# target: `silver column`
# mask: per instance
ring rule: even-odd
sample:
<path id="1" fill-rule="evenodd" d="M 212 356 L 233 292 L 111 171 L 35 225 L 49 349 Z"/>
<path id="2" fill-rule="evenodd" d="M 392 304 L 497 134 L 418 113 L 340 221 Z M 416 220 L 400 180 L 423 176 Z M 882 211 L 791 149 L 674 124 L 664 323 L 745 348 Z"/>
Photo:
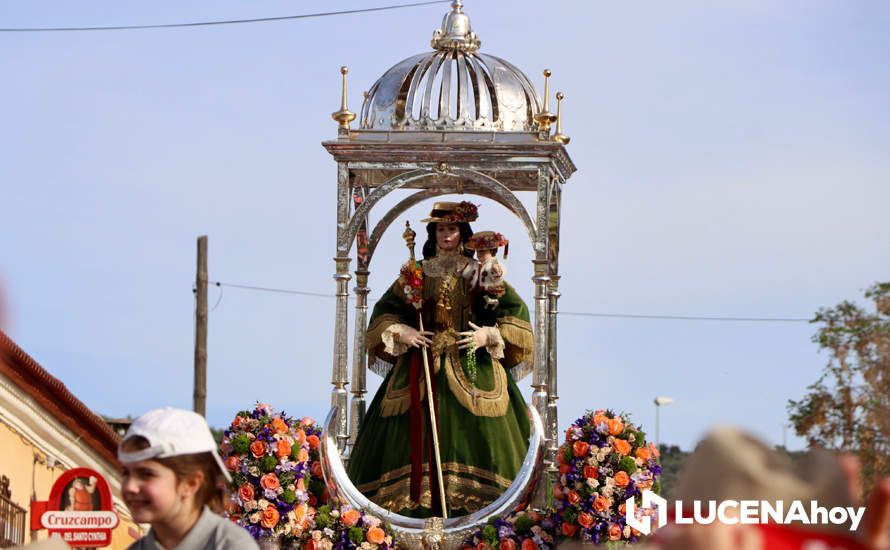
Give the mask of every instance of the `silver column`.
<path id="1" fill-rule="evenodd" d="M 353 349 L 352 394 L 349 423 L 349 429 L 350 441 L 354 442 L 360 425 L 364 418 L 367 406 L 365 400 L 366 389 L 367 357 L 365 342 L 365 337 L 367 325 L 368 297 L 370 290 L 367 286 L 369 272 L 365 270 L 359 270 L 355 272 L 357 284 L 354 290 L 356 298 Z"/>
<path id="2" fill-rule="evenodd" d="M 555 460 L 559 445 L 559 431 L 557 405 L 558 396 L 557 379 L 557 318 L 558 310 L 557 303 L 560 296 L 558 285 L 560 277 L 558 274 L 551 274 L 548 289 L 549 306 L 548 311 L 549 338 L 548 369 L 548 423 L 546 427 L 549 441 L 548 454 L 551 461 L 551 474 L 555 476 L 557 471 Z"/>
<path id="3" fill-rule="evenodd" d="M 338 163 L 337 214 L 337 254 L 334 259 L 336 271 L 333 276 L 336 286 L 335 327 L 333 347 L 331 404 L 341 411 L 338 419 L 336 436 L 340 452 L 344 452 L 348 439 L 348 427 L 347 420 L 348 394 L 345 386 L 349 383 L 348 373 L 348 284 L 351 279 L 349 272 L 350 259 L 348 255 L 348 245 L 343 237 L 349 222 L 350 202 L 350 183 L 349 170 L 346 163 Z"/>

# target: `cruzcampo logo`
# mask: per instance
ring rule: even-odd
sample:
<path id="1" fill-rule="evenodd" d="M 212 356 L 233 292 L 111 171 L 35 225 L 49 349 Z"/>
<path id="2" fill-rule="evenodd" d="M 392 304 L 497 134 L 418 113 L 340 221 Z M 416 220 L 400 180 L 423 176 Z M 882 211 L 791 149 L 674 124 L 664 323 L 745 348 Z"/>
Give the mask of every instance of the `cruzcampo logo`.
<path id="1" fill-rule="evenodd" d="M 652 524 L 652 517 L 653 513 L 657 515 L 657 527 L 663 527 L 667 522 L 667 500 L 661 497 L 652 491 L 647 489 L 642 492 L 642 505 L 638 512 L 636 507 L 635 498 L 631 497 L 625 501 L 626 519 L 626 524 L 637 530 L 644 535 L 648 535 L 653 531 Z"/>

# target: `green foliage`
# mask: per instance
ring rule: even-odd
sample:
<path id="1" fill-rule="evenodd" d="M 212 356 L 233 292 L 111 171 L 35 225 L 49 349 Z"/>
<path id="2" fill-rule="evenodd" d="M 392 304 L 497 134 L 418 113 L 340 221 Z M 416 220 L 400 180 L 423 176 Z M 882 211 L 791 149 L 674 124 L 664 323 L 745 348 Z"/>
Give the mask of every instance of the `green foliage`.
<path id="1" fill-rule="evenodd" d="M 876 479 L 890 474 L 890 283 L 873 284 L 863 295 L 875 304 L 874 311 L 868 311 L 849 301 L 844 301 L 832 308 L 821 308 L 811 322 L 820 325 L 812 340 L 830 356 L 818 379 L 807 387 L 806 393 L 800 400 L 788 400 L 789 418 L 798 435 L 806 438 L 810 446 L 849 451 L 857 454 L 861 462 L 863 479 L 866 490 L 870 489 Z"/>
<path id="2" fill-rule="evenodd" d="M 619 469 L 624 471 L 630 475 L 636 472 L 637 468 L 634 459 L 628 456 L 625 456 L 620 459 L 619 465 Z"/>
<path id="3" fill-rule="evenodd" d="M 332 519 L 330 515 L 331 509 L 329 505 L 325 505 L 318 508 L 316 512 L 315 520 L 316 528 L 319 529 L 323 529 L 328 527 L 332 524 Z"/>
<path id="4" fill-rule="evenodd" d="M 242 433 L 231 439 L 231 443 L 234 450 L 237 454 L 245 454 L 248 452 L 250 444 L 250 440 L 247 435 Z"/>
<path id="5" fill-rule="evenodd" d="M 292 472 L 283 472 L 278 476 L 281 485 L 286 486 L 294 483 L 295 479 L 295 474 Z"/>
<path id="6" fill-rule="evenodd" d="M 259 462 L 259 466 L 261 471 L 266 473 L 273 472 L 278 464 L 278 460 L 276 457 L 267 455 L 262 457 Z"/>
<path id="7" fill-rule="evenodd" d="M 309 480 L 307 489 L 317 498 L 321 498 L 325 488 L 324 483 L 320 480 L 314 477 Z"/>
<path id="8" fill-rule="evenodd" d="M 662 473 L 658 481 L 653 487 L 654 492 L 670 500 L 674 498 L 673 494 L 679 475 L 683 468 L 690 453 L 685 452 L 675 445 L 668 446 L 663 444 L 659 446 L 660 455 L 659 462 L 662 468 Z"/>
<path id="9" fill-rule="evenodd" d="M 494 525 L 488 524 L 483 528 L 482 533 L 483 539 L 490 544 L 495 545 L 499 540 L 497 528 Z"/>
<path id="10" fill-rule="evenodd" d="M 563 518 L 566 523 L 571 523 L 573 524 L 577 522 L 578 512 L 573 507 L 569 507 L 565 509 L 563 514 Z"/>
<path id="11" fill-rule="evenodd" d="M 563 453 L 563 458 L 565 463 L 569 463 L 573 457 L 573 451 L 572 446 L 568 444 L 564 444 L 560 451 Z"/>
<path id="12" fill-rule="evenodd" d="M 534 524 L 534 522 L 531 517 L 527 514 L 522 514 L 517 516 L 514 525 L 514 530 L 517 534 L 521 535 L 530 532 L 531 528 Z"/>
<path id="13" fill-rule="evenodd" d="M 359 527 L 351 527 L 348 532 L 348 537 L 351 541 L 357 545 L 360 545 L 364 540 L 364 534 L 363 530 Z"/>

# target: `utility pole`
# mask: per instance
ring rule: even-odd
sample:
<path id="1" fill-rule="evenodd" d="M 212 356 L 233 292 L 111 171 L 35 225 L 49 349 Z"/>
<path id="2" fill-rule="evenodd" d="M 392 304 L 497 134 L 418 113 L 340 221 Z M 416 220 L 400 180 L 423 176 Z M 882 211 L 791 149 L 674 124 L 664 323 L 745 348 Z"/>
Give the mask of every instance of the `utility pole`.
<path id="1" fill-rule="evenodd" d="M 206 235 L 197 238 L 197 271 L 195 287 L 196 307 L 196 320 L 195 343 L 193 405 L 194 411 L 204 416 L 206 415 L 206 378 L 207 344 L 208 304 L 208 239 Z"/>

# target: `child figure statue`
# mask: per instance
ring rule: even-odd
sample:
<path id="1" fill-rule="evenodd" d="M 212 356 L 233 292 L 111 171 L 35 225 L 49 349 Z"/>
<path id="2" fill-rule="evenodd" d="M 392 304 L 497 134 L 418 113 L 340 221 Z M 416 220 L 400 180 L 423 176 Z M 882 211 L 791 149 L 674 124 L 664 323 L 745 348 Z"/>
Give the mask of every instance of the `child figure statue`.
<path id="1" fill-rule="evenodd" d="M 505 292 L 505 278 L 507 271 L 506 266 L 496 258 L 499 247 L 504 247 L 504 260 L 506 260 L 509 250 L 509 241 L 500 233 L 492 231 L 481 231 L 473 234 L 465 245 L 467 249 L 474 250 L 476 255 L 477 265 L 474 273 L 464 274 L 470 278 L 471 285 L 481 290 L 486 309 L 496 309 L 499 303 L 499 299 Z"/>

